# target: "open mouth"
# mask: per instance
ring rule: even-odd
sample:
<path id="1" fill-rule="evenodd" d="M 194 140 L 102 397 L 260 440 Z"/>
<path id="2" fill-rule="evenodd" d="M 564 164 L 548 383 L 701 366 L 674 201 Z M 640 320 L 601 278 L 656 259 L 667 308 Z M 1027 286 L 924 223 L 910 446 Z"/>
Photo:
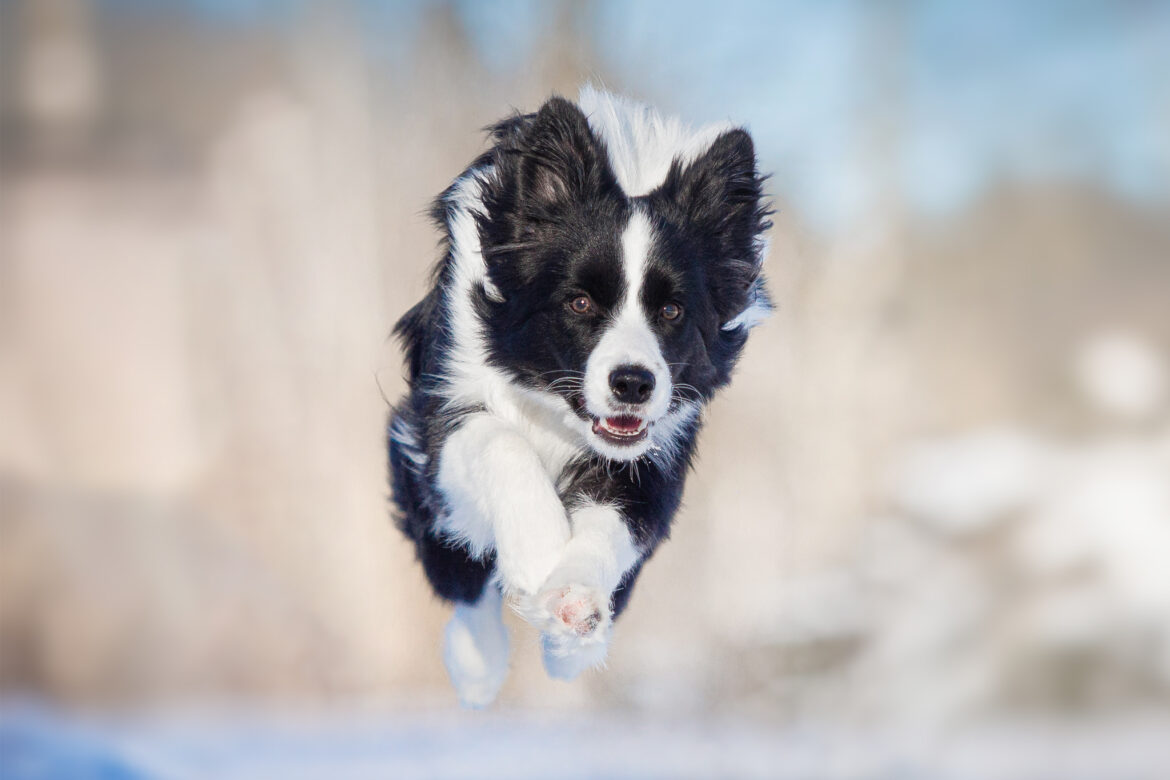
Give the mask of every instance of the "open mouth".
<path id="1" fill-rule="evenodd" d="M 621 445 L 629 445 L 643 440 L 648 435 L 648 424 L 644 418 L 634 415 L 622 415 L 602 418 L 593 418 L 592 432 L 610 443 Z"/>
<path id="2" fill-rule="evenodd" d="M 567 399 L 574 412 L 582 419 L 592 421 L 592 433 L 609 443 L 617 445 L 631 445 L 646 439 L 651 422 L 638 415 L 630 414 L 602 417 L 593 416 L 587 408 L 583 394 L 574 394 Z"/>

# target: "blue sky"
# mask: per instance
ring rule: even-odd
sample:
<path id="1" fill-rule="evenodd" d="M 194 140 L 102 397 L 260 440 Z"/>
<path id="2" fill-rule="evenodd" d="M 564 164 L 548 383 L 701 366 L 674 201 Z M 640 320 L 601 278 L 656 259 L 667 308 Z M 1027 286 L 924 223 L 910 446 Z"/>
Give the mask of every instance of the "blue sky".
<path id="1" fill-rule="evenodd" d="M 581 34 L 590 38 L 598 59 L 595 68 L 639 95 L 697 121 L 729 118 L 751 127 L 765 165 L 775 172 L 773 189 L 813 227 L 827 231 L 847 229 L 893 199 L 914 213 L 935 217 L 955 213 L 996 181 L 1087 182 L 1125 199 L 1160 207 L 1170 195 L 1170 2 L 1090 2 L 1083 0 L 869 2 L 853 0 L 787 2 L 666 0 L 597 0 L 582 20 Z M 537 0 L 460 0 L 452 4 L 484 66 L 504 81 L 525 65 L 555 14 L 554 4 Z M 408 58 L 427 0 L 358 0 L 356 6 L 372 42 Z M 172 4 L 226 24 L 256 24 L 285 16 L 298 5 L 280 0 L 172 0 Z M 143 0 L 104 0 L 105 5 L 128 9 L 159 8 Z"/>
<path id="2" fill-rule="evenodd" d="M 762 154 L 813 224 L 826 229 L 849 227 L 892 192 L 916 212 L 942 216 L 966 205 L 995 179 L 1089 181 L 1124 197 L 1159 203 L 1170 194 L 1170 4 L 1031 2 L 811 3 L 711 3 L 642 1 L 637 3 L 608 2 L 604 7 L 600 48 L 627 81 L 674 100 L 687 115 L 745 121 L 752 129 Z"/>

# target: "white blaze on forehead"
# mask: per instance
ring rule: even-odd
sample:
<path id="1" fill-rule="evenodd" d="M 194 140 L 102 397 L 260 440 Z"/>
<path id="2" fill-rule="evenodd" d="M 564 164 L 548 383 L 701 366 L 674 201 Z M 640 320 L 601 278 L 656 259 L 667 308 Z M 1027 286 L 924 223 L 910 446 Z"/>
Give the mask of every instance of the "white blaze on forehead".
<path id="1" fill-rule="evenodd" d="M 613 319 L 587 361 L 585 387 L 587 405 L 593 414 L 603 416 L 612 413 L 609 374 L 622 365 L 640 366 L 651 371 L 655 379 L 655 386 L 650 398 L 639 413 L 652 420 L 660 418 L 668 410 L 671 393 L 671 377 L 657 338 L 642 304 L 642 294 L 653 241 L 653 228 L 646 214 L 634 209 L 622 235 L 622 269 L 625 291 L 622 300 L 618 303 Z"/>
<path id="2" fill-rule="evenodd" d="M 625 284 L 625 293 L 617 313 L 616 321 L 606 337 L 613 336 L 612 344 L 621 359 L 622 354 L 627 358 L 624 362 L 643 366 L 652 370 L 658 383 L 665 378 L 659 374 L 659 368 L 665 369 L 665 363 L 662 357 L 657 338 L 648 321 L 642 302 L 642 292 L 648 267 L 653 237 L 653 228 L 646 214 L 636 209 L 632 213 L 622 236 L 622 265 Z"/>
<path id="3" fill-rule="evenodd" d="M 724 122 L 692 127 L 673 117 L 663 116 L 650 106 L 585 84 L 579 92 L 578 105 L 587 117 L 591 130 L 604 142 L 609 163 L 619 185 L 629 197 L 648 195 L 664 182 L 672 166 L 676 161 L 686 166 L 702 156 L 721 135 L 736 128 L 732 123 Z M 741 312 L 722 325 L 723 330 L 750 329 L 766 318 L 772 308 L 763 290 L 762 281 L 758 280 L 753 284 L 749 305 Z M 753 260 L 758 265 L 767 252 L 762 240 L 756 247 Z"/>
<path id="4" fill-rule="evenodd" d="M 652 227 L 649 220 L 642 211 L 634 210 L 621 237 L 623 273 L 627 285 L 621 313 L 626 314 L 632 309 L 641 310 L 640 298 L 651 249 L 652 235 Z"/>

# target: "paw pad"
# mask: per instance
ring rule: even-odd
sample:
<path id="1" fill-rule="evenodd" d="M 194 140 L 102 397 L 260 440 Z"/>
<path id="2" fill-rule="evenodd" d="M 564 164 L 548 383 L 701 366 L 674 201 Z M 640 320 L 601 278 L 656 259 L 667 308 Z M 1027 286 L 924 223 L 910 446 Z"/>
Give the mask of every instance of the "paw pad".
<path id="1" fill-rule="evenodd" d="M 562 600 L 555 610 L 556 617 L 569 628 L 581 637 L 593 632 L 601 622 L 601 614 L 599 608 L 587 600 Z"/>
<path id="2" fill-rule="evenodd" d="M 578 590 L 571 587 L 557 591 L 549 600 L 550 611 L 557 621 L 567 630 L 580 637 L 590 636 L 604 621 L 603 607 L 597 595 L 591 592 Z"/>

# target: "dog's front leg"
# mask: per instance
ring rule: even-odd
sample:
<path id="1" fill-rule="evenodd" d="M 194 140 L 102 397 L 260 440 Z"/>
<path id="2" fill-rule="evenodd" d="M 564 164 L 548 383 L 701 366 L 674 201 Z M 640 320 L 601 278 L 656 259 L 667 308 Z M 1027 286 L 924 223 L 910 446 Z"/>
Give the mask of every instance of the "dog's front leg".
<path id="1" fill-rule="evenodd" d="M 438 481 L 451 512 L 442 524 L 450 534 L 467 542 L 474 552 L 482 553 L 495 547 L 498 573 L 505 591 L 521 597 L 533 597 L 561 559 L 571 534 L 566 511 L 538 457 L 522 434 L 506 422 L 485 412 L 469 416 L 445 441 L 440 458 Z"/>
<path id="2" fill-rule="evenodd" d="M 542 630 L 545 668 L 551 676 L 562 679 L 573 679 L 585 669 L 602 664 L 606 655 L 612 622 L 611 609 L 612 594 L 628 571 L 635 566 L 641 556 L 618 507 L 613 505 L 589 503 L 571 511 L 572 538 L 565 547 L 563 556 L 527 607 L 527 618 Z"/>

